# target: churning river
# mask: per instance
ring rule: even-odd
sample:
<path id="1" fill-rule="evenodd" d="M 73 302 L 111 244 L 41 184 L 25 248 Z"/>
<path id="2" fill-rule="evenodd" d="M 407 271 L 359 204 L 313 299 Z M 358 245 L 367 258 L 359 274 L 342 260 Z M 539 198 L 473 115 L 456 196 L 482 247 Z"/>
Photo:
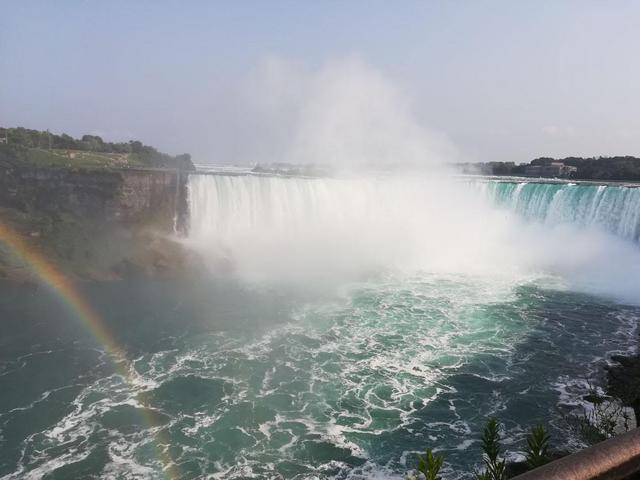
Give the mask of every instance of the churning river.
<path id="1" fill-rule="evenodd" d="M 415 464 L 415 454 L 430 446 L 446 454 L 446 478 L 459 478 L 480 462 L 479 434 L 488 416 L 495 415 L 505 426 L 504 446 L 514 456 L 522 450 L 527 429 L 538 422 L 547 426 L 556 445 L 580 445 L 564 417 L 588 391 L 589 383 L 599 383 L 609 355 L 635 349 L 640 296 L 640 189 L 626 186 L 528 182 L 523 180 L 382 178 L 318 179 L 216 174 L 189 178 L 190 228 L 185 244 L 199 253 L 204 268 L 186 281 L 128 281 L 82 285 L 80 294 L 101 318 L 129 360 L 126 365 L 115 363 L 96 334 L 75 319 L 61 300 L 43 288 L 0 287 L 0 479 L 178 479 L 328 479 L 403 478 Z"/>

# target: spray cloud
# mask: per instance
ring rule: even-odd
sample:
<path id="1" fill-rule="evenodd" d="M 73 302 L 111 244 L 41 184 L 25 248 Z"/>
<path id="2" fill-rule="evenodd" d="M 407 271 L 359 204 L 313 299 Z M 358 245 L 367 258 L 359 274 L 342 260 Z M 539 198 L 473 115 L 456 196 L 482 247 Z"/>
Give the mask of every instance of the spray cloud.
<path id="1" fill-rule="evenodd" d="M 441 171 L 455 153 L 455 149 L 441 137 L 418 123 L 411 113 L 410 104 L 390 80 L 360 60 L 352 58 L 328 62 L 317 71 L 310 71 L 274 58 L 265 63 L 260 83 L 249 90 L 257 118 L 274 137 L 273 160 L 300 163 L 330 164 L 359 170 L 358 177 L 310 179 L 248 176 L 234 177 L 192 177 L 191 186 L 192 242 L 217 261 L 222 258 L 243 278 L 251 281 L 338 284 L 380 271 L 413 272 L 482 276 L 513 285 L 551 276 L 570 288 L 616 296 L 635 302 L 640 301 L 640 252 L 636 245 L 596 229 L 586 229 L 567 223 L 544 225 L 524 221 L 512 211 L 497 207 L 475 187 Z M 367 173 L 367 167 L 388 167 L 396 165 L 410 167 L 385 175 Z"/>

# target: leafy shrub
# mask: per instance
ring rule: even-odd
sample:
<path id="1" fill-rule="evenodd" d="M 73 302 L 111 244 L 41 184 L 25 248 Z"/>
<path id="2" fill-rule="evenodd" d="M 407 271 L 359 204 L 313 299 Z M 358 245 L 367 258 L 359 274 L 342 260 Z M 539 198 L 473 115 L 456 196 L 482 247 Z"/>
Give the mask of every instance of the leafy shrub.
<path id="1" fill-rule="evenodd" d="M 484 453 L 483 460 L 485 468 L 484 472 L 480 473 L 476 473 L 477 480 L 506 480 L 506 460 L 500 459 L 499 428 L 499 424 L 496 418 L 490 418 L 486 425 L 481 438 L 481 445 Z"/>
<path id="2" fill-rule="evenodd" d="M 434 455 L 432 449 L 427 449 L 425 456 L 418 455 L 418 464 L 417 471 L 423 475 L 425 480 L 441 480 L 439 473 L 442 467 L 444 461 L 444 457 L 440 455 Z"/>
<path id="3" fill-rule="evenodd" d="M 550 437 L 546 432 L 542 425 L 537 425 L 532 428 L 527 438 L 527 446 L 525 450 L 527 464 L 533 469 L 548 463 L 549 459 L 548 450 Z"/>

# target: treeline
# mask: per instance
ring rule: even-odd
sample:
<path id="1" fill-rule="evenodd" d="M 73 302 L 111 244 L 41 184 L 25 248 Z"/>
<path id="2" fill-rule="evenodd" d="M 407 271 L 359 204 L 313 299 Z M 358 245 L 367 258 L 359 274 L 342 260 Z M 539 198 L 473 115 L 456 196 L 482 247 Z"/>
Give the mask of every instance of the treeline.
<path id="1" fill-rule="evenodd" d="M 460 171 L 467 174 L 494 175 L 519 176 L 526 175 L 526 166 L 548 165 L 557 161 L 569 166 L 577 167 L 577 171 L 570 174 L 569 178 L 586 180 L 621 181 L 640 181 L 640 158 L 632 156 L 616 156 L 614 157 L 593 157 L 589 158 L 577 157 L 569 157 L 557 159 L 546 157 L 540 157 L 533 160 L 528 164 L 516 164 L 511 162 L 462 163 L 457 165 Z"/>
<path id="2" fill-rule="evenodd" d="M 63 150 L 115 154 L 131 156 L 139 163 L 154 168 L 180 168 L 188 170 L 194 169 L 190 154 L 187 153 L 175 156 L 160 152 L 153 147 L 146 145 L 139 141 L 119 142 L 106 142 L 98 135 L 84 135 L 79 139 L 74 138 L 67 134 L 63 133 L 59 135 L 46 131 L 33 130 L 21 127 L 13 128 L 0 128 L 0 140 L 5 144 L 4 149 L 30 149 Z"/>
<path id="3" fill-rule="evenodd" d="M 577 172 L 571 177 L 577 179 L 596 180 L 640 181 L 640 158 L 631 156 L 617 156 L 613 157 L 594 157 L 590 158 L 574 157 L 568 157 L 560 159 L 555 159 L 547 157 L 542 157 L 532 160 L 530 165 L 547 165 L 553 162 L 561 162 L 569 166 L 573 166 L 577 168 Z"/>

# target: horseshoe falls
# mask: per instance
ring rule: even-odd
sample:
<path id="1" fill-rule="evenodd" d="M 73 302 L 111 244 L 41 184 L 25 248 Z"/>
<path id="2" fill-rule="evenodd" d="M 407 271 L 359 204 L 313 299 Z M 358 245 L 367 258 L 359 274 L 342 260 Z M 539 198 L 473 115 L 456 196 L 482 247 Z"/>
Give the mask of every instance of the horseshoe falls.
<path id="1" fill-rule="evenodd" d="M 0 396 L 2 436 L 17 447 L 0 452 L 0 478 L 167 478 L 167 456 L 178 479 L 402 479 L 416 464 L 416 454 L 433 447 L 446 456 L 445 479 L 470 478 L 482 459 L 478 440 L 488 416 L 496 416 L 504 426 L 503 444 L 511 459 L 521 458 L 530 426 L 545 424 L 555 444 L 578 448 L 583 441 L 565 418 L 582 406 L 591 385 L 602 386 L 604 368 L 612 354 L 635 350 L 640 297 L 639 189 L 621 186 L 410 176 L 339 178 L 303 178 L 233 174 L 192 174 L 189 179 L 189 233 L 183 242 L 197 253 L 203 269 L 180 281 L 133 281 L 83 287 L 83 293 L 116 331 L 127 331 L 125 342 L 143 399 L 81 331 L 68 324 L 51 299 L 20 290 L 0 298 L 0 311 L 21 320 L 2 334 L 16 343 L 38 344 L 38 350 L 25 355 L 10 352 L 0 380 L 0 391 L 20 391 L 30 404 L 20 405 L 13 394 Z M 36 328 L 45 314 L 58 335 Z M 34 382 L 19 383 L 16 375 L 32 371 Z M 43 364 L 66 367 L 41 376 Z M 161 438 L 160 455 L 150 438 Z M 152 414 L 157 420 L 152 426 L 145 419 Z"/>
<path id="2" fill-rule="evenodd" d="M 571 289 L 633 302 L 640 298 L 640 289 L 631 281 L 640 277 L 640 267 L 629 260 L 638 258 L 638 241 L 640 234 L 640 188 L 612 185 L 578 185 L 569 183 L 506 182 L 446 178 L 395 177 L 344 179 L 293 178 L 246 175 L 194 175 L 190 181 L 190 240 L 218 269 L 223 263 L 243 280 L 312 285 L 319 281 L 339 285 L 367 277 L 374 272 L 455 274 L 497 280 L 501 283 L 512 284 L 545 278 L 547 282 L 564 285 Z"/>

